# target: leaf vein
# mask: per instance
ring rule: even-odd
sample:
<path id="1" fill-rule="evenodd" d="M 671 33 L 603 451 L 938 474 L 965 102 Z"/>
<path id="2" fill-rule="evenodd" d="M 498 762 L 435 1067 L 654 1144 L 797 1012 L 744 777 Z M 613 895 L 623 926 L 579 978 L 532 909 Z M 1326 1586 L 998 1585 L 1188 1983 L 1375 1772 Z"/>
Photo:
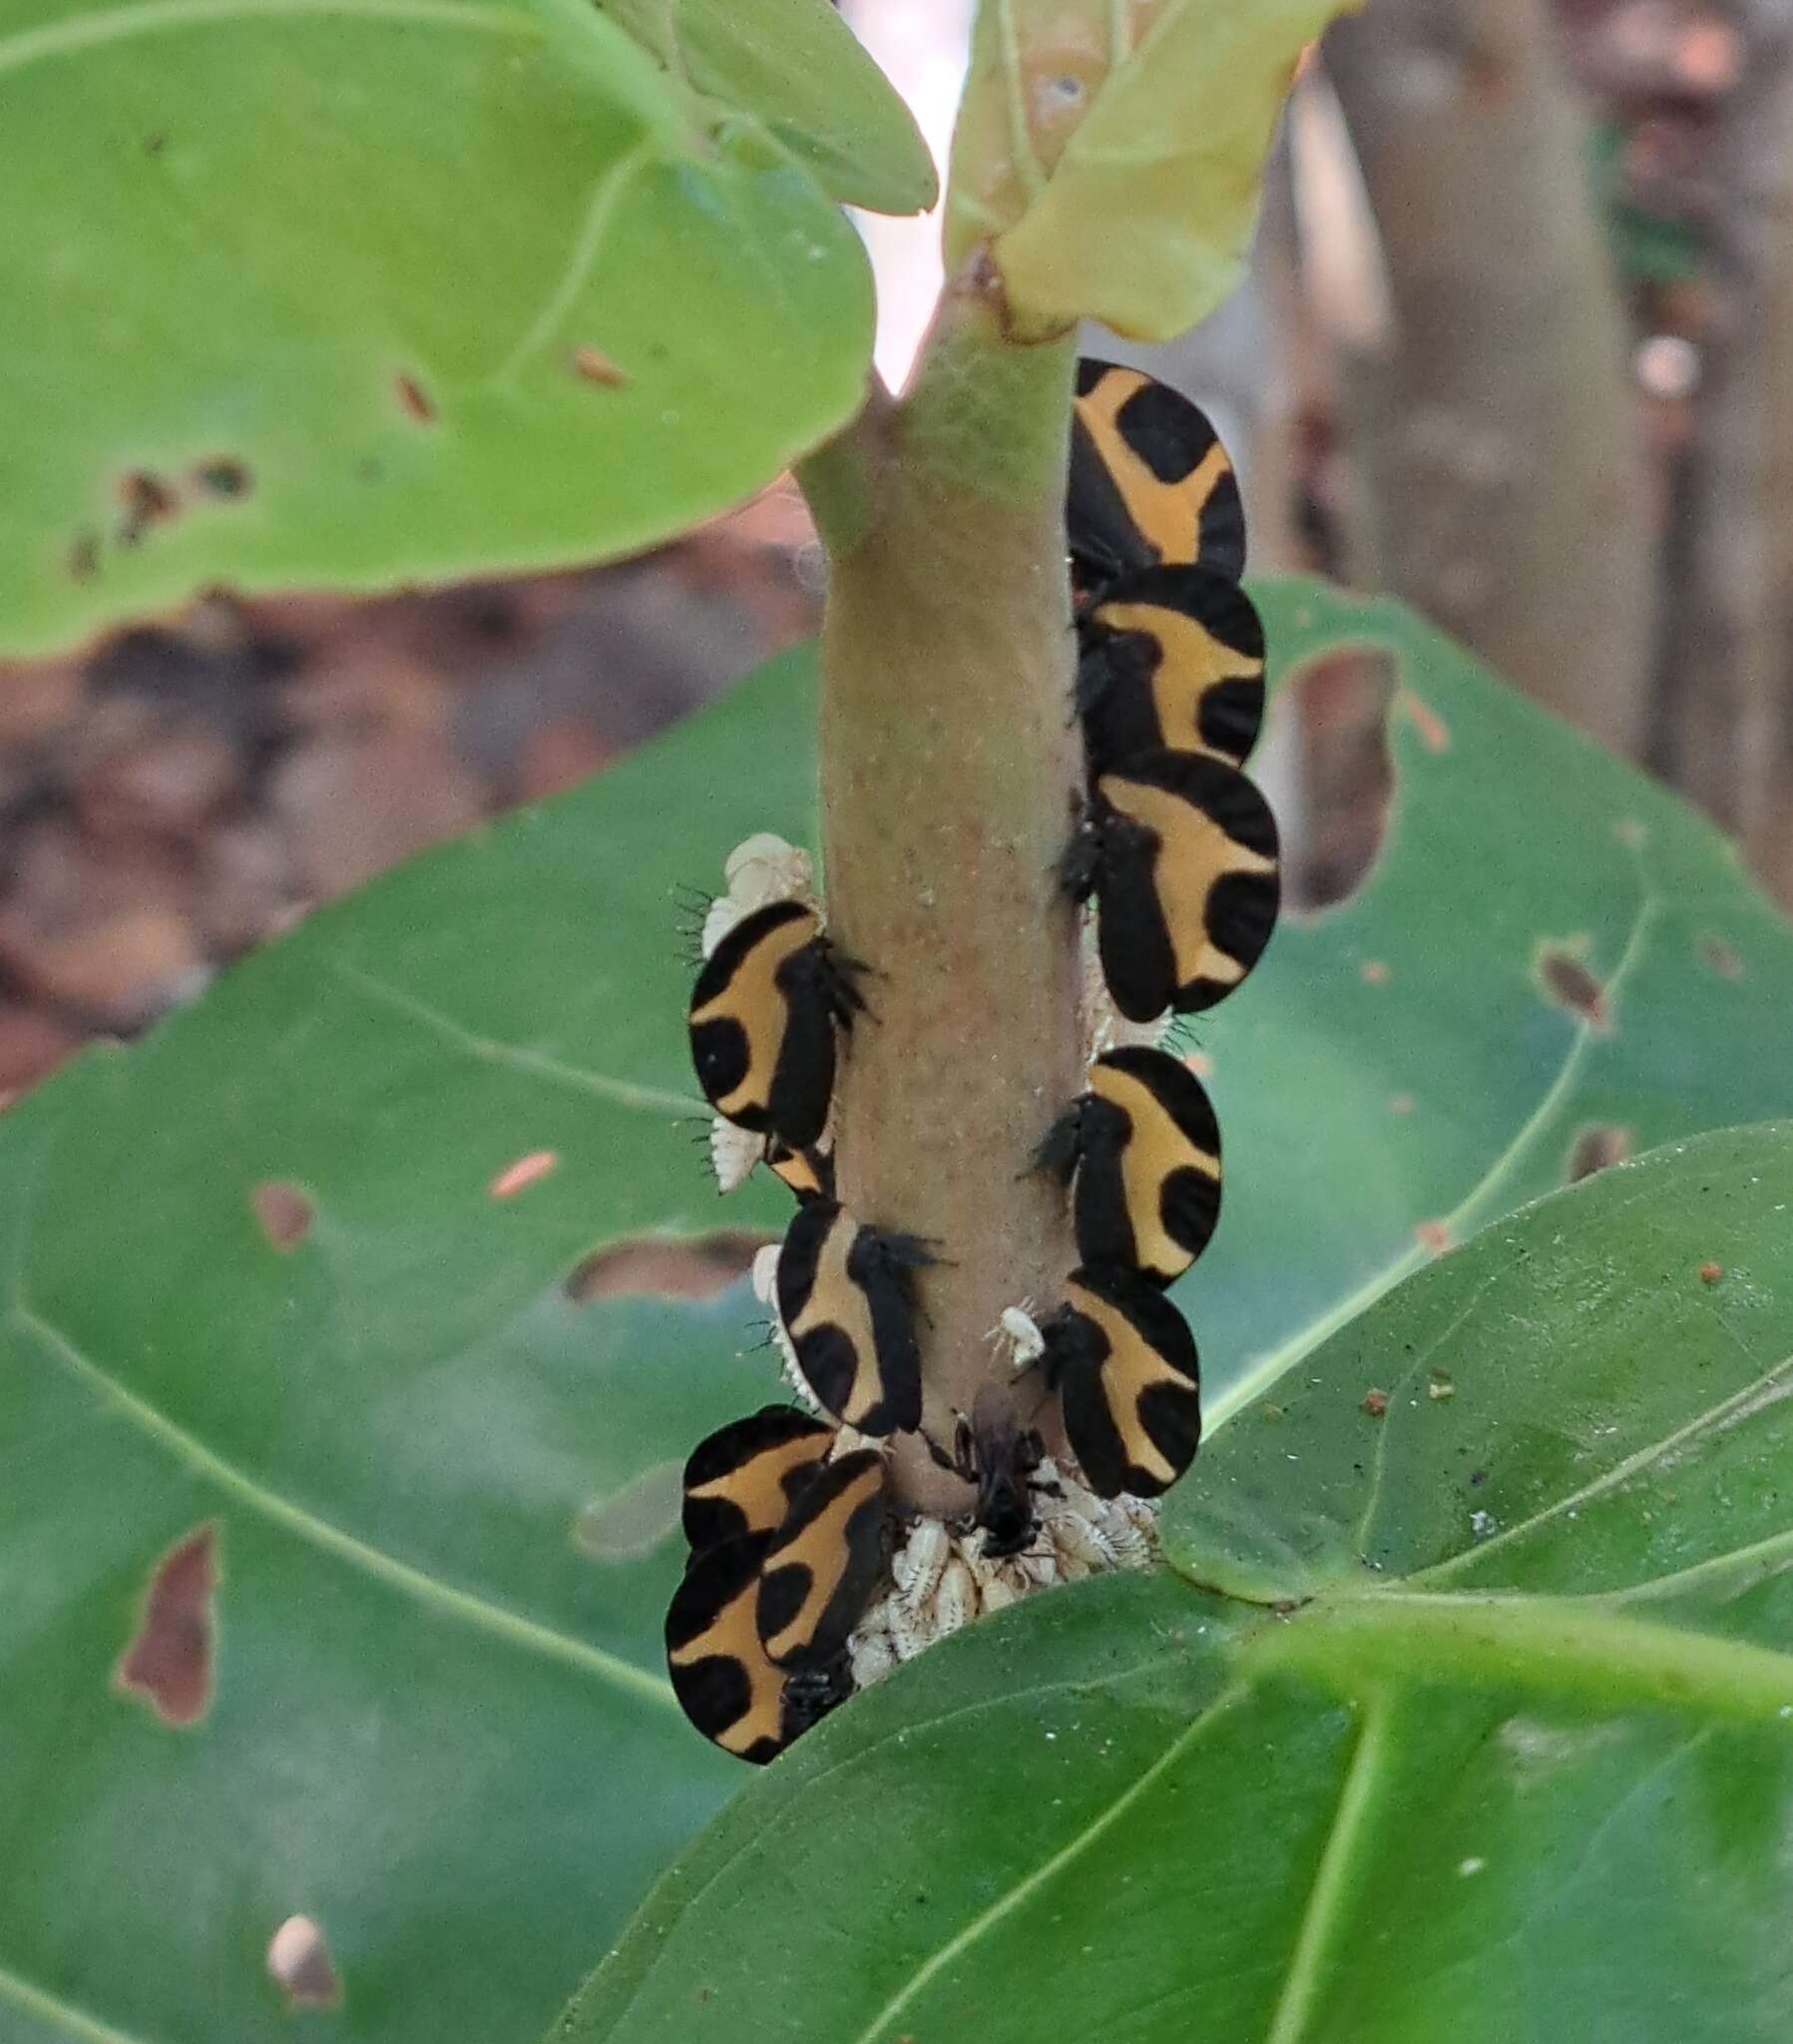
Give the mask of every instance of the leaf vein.
<path id="1" fill-rule="evenodd" d="M 1115 1825 L 1151 1787 L 1182 1758 L 1207 1729 L 1244 1699 L 1249 1691 L 1240 1686 L 1222 1692 L 1121 1794 L 1072 1838 L 973 1919 L 918 1966 L 852 2043 L 873 2044 L 924 1987 Z"/>
<path id="2" fill-rule="evenodd" d="M 88 2044 L 148 2044 L 147 2038 L 120 2030 L 29 1981 L 9 1968 L 0 1965 L 0 2000 L 7 2000 L 50 2025 Z"/>
<path id="3" fill-rule="evenodd" d="M 470 1056 L 611 1101 L 619 1106 L 648 1111 L 691 1112 L 697 1105 L 696 1099 L 622 1080 L 575 1066 L 541 1053 L 484 1036 L 425 1001 L 347 961 L 337 960 L 329 968 L 339 977 L 382 1004 L 413 1019 Z"/>
<path id="4" fill-rule="evenodd" d="M 527 1652 L 573 1668 L 631 1696 L 670 1710 L 675 1705 L 669 1685 L 661 1678 L 616 1655 L 439 1578 L 366 1541 L 255 1480 L 133 1391 L 21 1298 L 9 1309 L 12 1324 L 103 1397 L 112 1408 L 190 1470 L 265 1520 L 408 1597 Z"/>

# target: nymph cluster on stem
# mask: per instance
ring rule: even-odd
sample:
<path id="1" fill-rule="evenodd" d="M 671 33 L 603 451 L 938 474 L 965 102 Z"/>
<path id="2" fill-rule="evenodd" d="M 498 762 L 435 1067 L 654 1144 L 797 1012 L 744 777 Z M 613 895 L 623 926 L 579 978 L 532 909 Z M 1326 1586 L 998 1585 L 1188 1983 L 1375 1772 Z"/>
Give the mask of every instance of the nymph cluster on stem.
<path id="1" fill-rule="evenodd" d="M 1207 1247 L 1220 1213 L 1220 1136 L 1204 1087 L 1187 1065 L 1154 1042 L 1166 1020 L 1210 1007 L 1237 986 L 1265 948 L 1278 908 L 1276 831 L 1262 797 L 1240 769 L 1262 719 L 1263 641 L 1255 611 L 1241 589 L 1243 518 L 1230 465 L 1205 417 L 1176 393 L 1133 370 L 1086 361 L 1079 370 L 1067 512 L 1079 658 L 1076 705 L 1088 763 L 1080 820 L 1061 864 L 1068 893 L 1096 905 L 1087 1087 L 1041 1132 L 1032 1167 L 1065 1187 L 1080 1260 L 1048 1313 L 1012 1306 L 993 1330 L 990 1381 L 967 1412 L 935 1409 L 916 1278 L 954 1249 L 902 1230 L 900 1216 L 854 1216 L 834 1196 L 834 1079 L 858 1028 L 877 1028 L 875 979 L 898 963 L 855 958 L 830 933 L 805 855 L 775 838 L 751 838 L 729 858 L 725 893 L 708 908 L 689 1020 L 693 1065 L 716 1119 L 709 1150 L 724 1192 L 762 1165 L 793 1190 L 798 1213 L 754 1274 L 802 1407 L 771 1404 L 700 1442 L 684 1470 L 687 1569 L 668 1614 L 668 1661 L 674 1690 L 692 1723 L 731 1753 L 764 1762 L 852 1691 L 962 1622 L 1054 1582 L 1151 1559 L 1153 1502 L 1187 1469 L 1201 1436 L 1197 1347 L 1166 1290 Z M 973 1488 L 973 1504 L 956 1522 L 923 1517 L 894 1496 L 885 1451 L 906 1434 Z M 1049 1457 L 1039 1420 L 1050 1410 L 1069 1453 Z"/>

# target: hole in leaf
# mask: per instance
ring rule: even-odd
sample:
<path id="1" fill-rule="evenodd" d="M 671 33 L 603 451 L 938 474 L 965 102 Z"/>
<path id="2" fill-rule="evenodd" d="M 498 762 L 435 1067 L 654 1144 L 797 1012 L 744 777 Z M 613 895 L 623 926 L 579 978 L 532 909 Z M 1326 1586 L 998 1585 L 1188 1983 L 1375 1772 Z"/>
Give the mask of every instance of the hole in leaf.
<path id="1" fill-rule="evenodd" d="M 651 1466 L 608 1497 L 590 1500 L 576 1516 L 572 1532 L 573 1543 L 580 1552 L 599 1560 L 623 1560 L 647 1553 L 680 1525 L 682 1463 L 671 1459 Z"/>
<path id="2" fill-rule="evenodd" d="M 713 1297 L 748 1273 L 758 1252 L 779 1238 L 756 1231 L 727 1230 L 688 1239 L 650 1236 L 628 1239 L 587 1256 L 568 1275 L 564 1287 L 568 1297 L 578 1304 L 614 1296 L 654 1294 L 695 1298 Z"/>
<path id="3" fill-rule="evenodd" d="M 1603 984 L 1585 963 L 1580 953 L 1587 947 L 1585 937 L 1567 940 L 1543 940 L 1536 949 L 1534 965 L 1535 976 L 1547 999 L 1571 1011 L 1601 1035 L 1610 1032 L 1610 1018 Z"/>
<path id="4" fill-rule="evenodd" d="M 1569 1151 L 1564 1174 L 1566 1184 L 1576 1184 L 1600 1171 L 1626 1160 L 1632 1153 L 1633 1142 L 1631 1132 L 1620 1125 L 1589 1125 L 1577 1131 Z"/>
<path id="5" fill-rule="evenodd" d="M 573 371 L 584 380 L 603 387 L 614 388 L 626 387 L 631 379 L 615 361 L 596 346 L 585 344 L 574 349 L 571 358 Z"/>
<path id="6" fill-rule="evenodd" d="M 121 1691 L 142 1696 L 165 1724 L 186 1728 L 202 1721 L 210 1707 L 213 1688 L 214 1593 L 217 1585 L 216 1525 L 208 1522 L 181 1539 L 158 1564 L 144 1602 L 139 1629 L 118 1663 L 115 1680 Z"/>
<path id="7" fill-rule="evenodd" d="M 265 1960 L 269 1974 L 283 1990 L 291 2007 L 328 2007 L 340 2004 L 341 1988 L 321 1928 L 307 1916 L 293 1915 L 279 1925 L 269 1942 Z"/>
<path id="8" fill-rule="evenodd" d="M 256 1185 L 250 1193 L 250 1206 L 270 1246 L 283 1254 L 292 1249 L 308 1235 L 314 1216 L 313 1202 L 298 1186 L 286 1181 L 269 1181 Z"/>
<path id="9" fill-rule="evenodd" d="M 1740 953 L 1728 941 L 1710 932 L 1702 932 L 1697 939 L 1697 951 L 1702 962 L 1709 970 L 1726 979 L 1736 980 L 1743 976 L 1744 966 Z"/>
<path id="10" fill-rule="evenodd" d="M 507 1167 L 491 1181 L 487 1191 L 494 1200 L 505 1200 L 515 1197 L 551 1174 L 559 1165 L 558 1153 L 548 1150 L 540 1150 L 523 1156 Z"/>
<path id="11" fill-rule="evenodd" d="M 408 373 L 401 372 L 394 377 L 394 390 L 401 407 L 412 420 L 420 424 L 433 423 L 437 416 L 437 408 L 432 398 L 419 381 Z"/>
<path id="12" fill-rule="evenodd" d="M 1346 649 L 1319 657 L 1297 672 L 1279 698 L 1279 717 L 1293 718 L 1302 810 L 1286 832 L 1284 883 L 1289 905 L 1297 911 L 1328 907 L 1343 901 L 1361 885 L 1382 847 L 1395 777 L 1387 734 L 1390 701 L 1395 698 L 1397 665 L 1391 655 L 1368 649 Z"/>

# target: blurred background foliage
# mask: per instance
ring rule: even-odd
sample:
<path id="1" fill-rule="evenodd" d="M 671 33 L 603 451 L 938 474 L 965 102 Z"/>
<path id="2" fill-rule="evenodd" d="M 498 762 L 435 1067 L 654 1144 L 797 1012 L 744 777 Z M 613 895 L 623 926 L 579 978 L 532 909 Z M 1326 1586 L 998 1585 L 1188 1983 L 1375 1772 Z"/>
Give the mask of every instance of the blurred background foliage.
<path id="1" fill-rule="evenodd" d="M 1249 279 L 1195 334 L 1138 355 L 1209 404 L 1241 461 L 1252 515 L 1254 572 L 1311 569 L 1400 594 L 1534 697 L 1688 793 L 1742 840 L 1749 863 L 1782 901 L 1793 898 L 1788 654 L 1793 554 L 1783 515 L 1793 477 L 1793 4 L 1764 0 L 1371 0 L 1306 67 L 1281 139 Z M 799 496 L 783 479 L 750 504 L 650 557 L 593 571 L 363 600 L 316 596 L 244 601 L 223 590 L 175 617 L 0 676 L 0 1092 L 30 1086 L 91 1035 L 134 1035 L 243 952 L 407 853 L 594 771 L 817 624 L 824 566 Z M 1312 903 L 1350 892 L 1374 846 L 1386 777 L 1381 672 L 1340 656 L 1314 665 L 1265 770 L 1293 840 L 1300 891 Z M 846 6 L 937 146 L 950 130 L 968 0 L 861 0 Z M 937 222 L 865 222 L 880 272 L 882 364 L 899 375 L 926 315 L 937 268 Z"/>

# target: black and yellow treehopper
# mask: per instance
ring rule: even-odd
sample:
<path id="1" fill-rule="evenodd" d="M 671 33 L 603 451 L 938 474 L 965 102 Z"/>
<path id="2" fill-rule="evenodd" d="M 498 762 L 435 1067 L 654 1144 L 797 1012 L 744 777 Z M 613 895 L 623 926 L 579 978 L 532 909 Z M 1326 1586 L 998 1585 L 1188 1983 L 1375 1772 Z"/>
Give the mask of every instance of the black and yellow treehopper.
<path id="1" fill-rule="evenodd" d="M 836 1433 L 825 1421 L 774 1404 L 717 1430 L 695 1448 L 685 1467 L 683 1524 L 693 1552 L 669 1610 L 665 1633 L 669 1672 L 675 1697 L 694 1726 L 723 1749 L 753 1763 L 766 1762 L 853 1691 L 846 1641 L 877 1584 L 884 1558 L 883 1464 L 873 1450 L 826 1461 Z M 769 1594 L 780 1621 L 775 1655 L 762 1637 L 760 1600 L 774 1569 L 778 1580 Z"/>
<path id="2" fill-rule="evenodd" d="M 812 1148 L 823 1134 L 833 1089 L 837 1028 L 850 1032 L 855 1014 L 866 1008 L 855 981 L 865 968 L 830 944 L 813 909 L 787 899 L 749 913 L 721 938 L 698 974 L 689 1009 L 690 1047 L 698 1081 L 715 1112 L 746 1129 L 774 1135 L 796 1152 Z"/>
<path id="3" fill-rule="evenodd" d="M 1105 1053 L 1090 1068 L 1088 1090 L 1061 1115 L 1035 1155 L 1036 1168 L 1054 1171 L 1068 1186 L 1075 1180 L 1073 1211 L 1079 1254 L 1085 1264 L 1133 1270 L 1161 1286 L 1171 1283 L 1202 1254 L 1215 1229 L 1221 1204 L 1221 1145 L 1219 1129 L 1205 1089 L 1184 1063 L 1161 1050 L 1132 1045 Z"/>
<path id="4" fill-rule="evenodd" d="M 1244 511 L 1231 463 L 1206 415 L 1181 394 L 1137 370 L 1087 358 L 1079 363 L 1072 433 L 1067 518 L 1074 590 L 1082 597 L 1123 574 L 1161 564 L 1197 564 L 1235 581 L 1243 572 L 1245 553 Z"/>
<path id="5" fill-rule="evenodd" d="M 921 1416 L 921 1368 L 915 1325 L 914 1273 L 934 1260 L 927 1246 L 915 1238 L 863 1227 L 835 1201 L 812 1199 L 792 1219 L 777 1260 L 777 1306 L 798 1367 L 822 1406 L 840 1421 L 875 1437 L 918 1427 Z"/>
<path id="6" fill-rule="evenodd" d="M 1236 583 L 1203 567 L 1150 568 L 1124 577 L 1101 590 L 1080 612 L 1077 698 L 1093 771 L 1123 764 L 1137 754 L 1160 749 L 1208 755 L 1241 766 L 1259 735 L 1264 705 L 1264 638 L 1257 611 Z"/>
<path id="7" fill-rule="evenodd" d="M 1140 755 L 1096 778 L 1088 808 L 1064 860 L 1065 884 L 1078 900 L 1095 893 L 1099 908 L 1099 948 L 1105 981 L 1122 1016 L 1148 1022 L 1168 1009 L 1193 1013 L 1215 1004 L 1240 983 L 1261 955 L 1273 929 L 1280 898 L 1277 835 L 1273 816 L 1254 784 L 1227 763 L 1197 755 L 1157 752 Z"/>
<path id="8" fill-rule="evenodd" d="M 773 1534 L 779 1529 L 799 1493 L 817 1473 L 834 1439 L 836 1430 L 827 1422 L 792 1405 L 770 1404 L 707 1435 L 688 1456 L 682 1476 L 684 1538 L 695 1553 L 745 1534 Z"/>
<path id="9" fill-rule="evenodd" d="M 1040 1326 L 1046 1348 L 1038 1365 L 1048 1385 L 1060 1392 L 1067 1438 L 1091 1488 L 1101 1496 L 1156 1496 L 1177 1480 L 1192 1460 L 1200 1439 L 1199 1368 L 1195 1341 L 1181 1314 L 1158 1289 L 1132 1272 L 1081 1266 L 1067 1280 L 1065 1302 Z"/>
<path id="10" fill-rule="evenodd" d="M 865 1448 L 827 1463 L 804 1488 L 770 1544 L 761 1567 L 757 1607 L 758 1635 L 771 1662 L 788 1671 L 824 1671 L 838 1663 L 884 1569 L 887 1556 L 886 1469 L 881 1453 Z"/>

